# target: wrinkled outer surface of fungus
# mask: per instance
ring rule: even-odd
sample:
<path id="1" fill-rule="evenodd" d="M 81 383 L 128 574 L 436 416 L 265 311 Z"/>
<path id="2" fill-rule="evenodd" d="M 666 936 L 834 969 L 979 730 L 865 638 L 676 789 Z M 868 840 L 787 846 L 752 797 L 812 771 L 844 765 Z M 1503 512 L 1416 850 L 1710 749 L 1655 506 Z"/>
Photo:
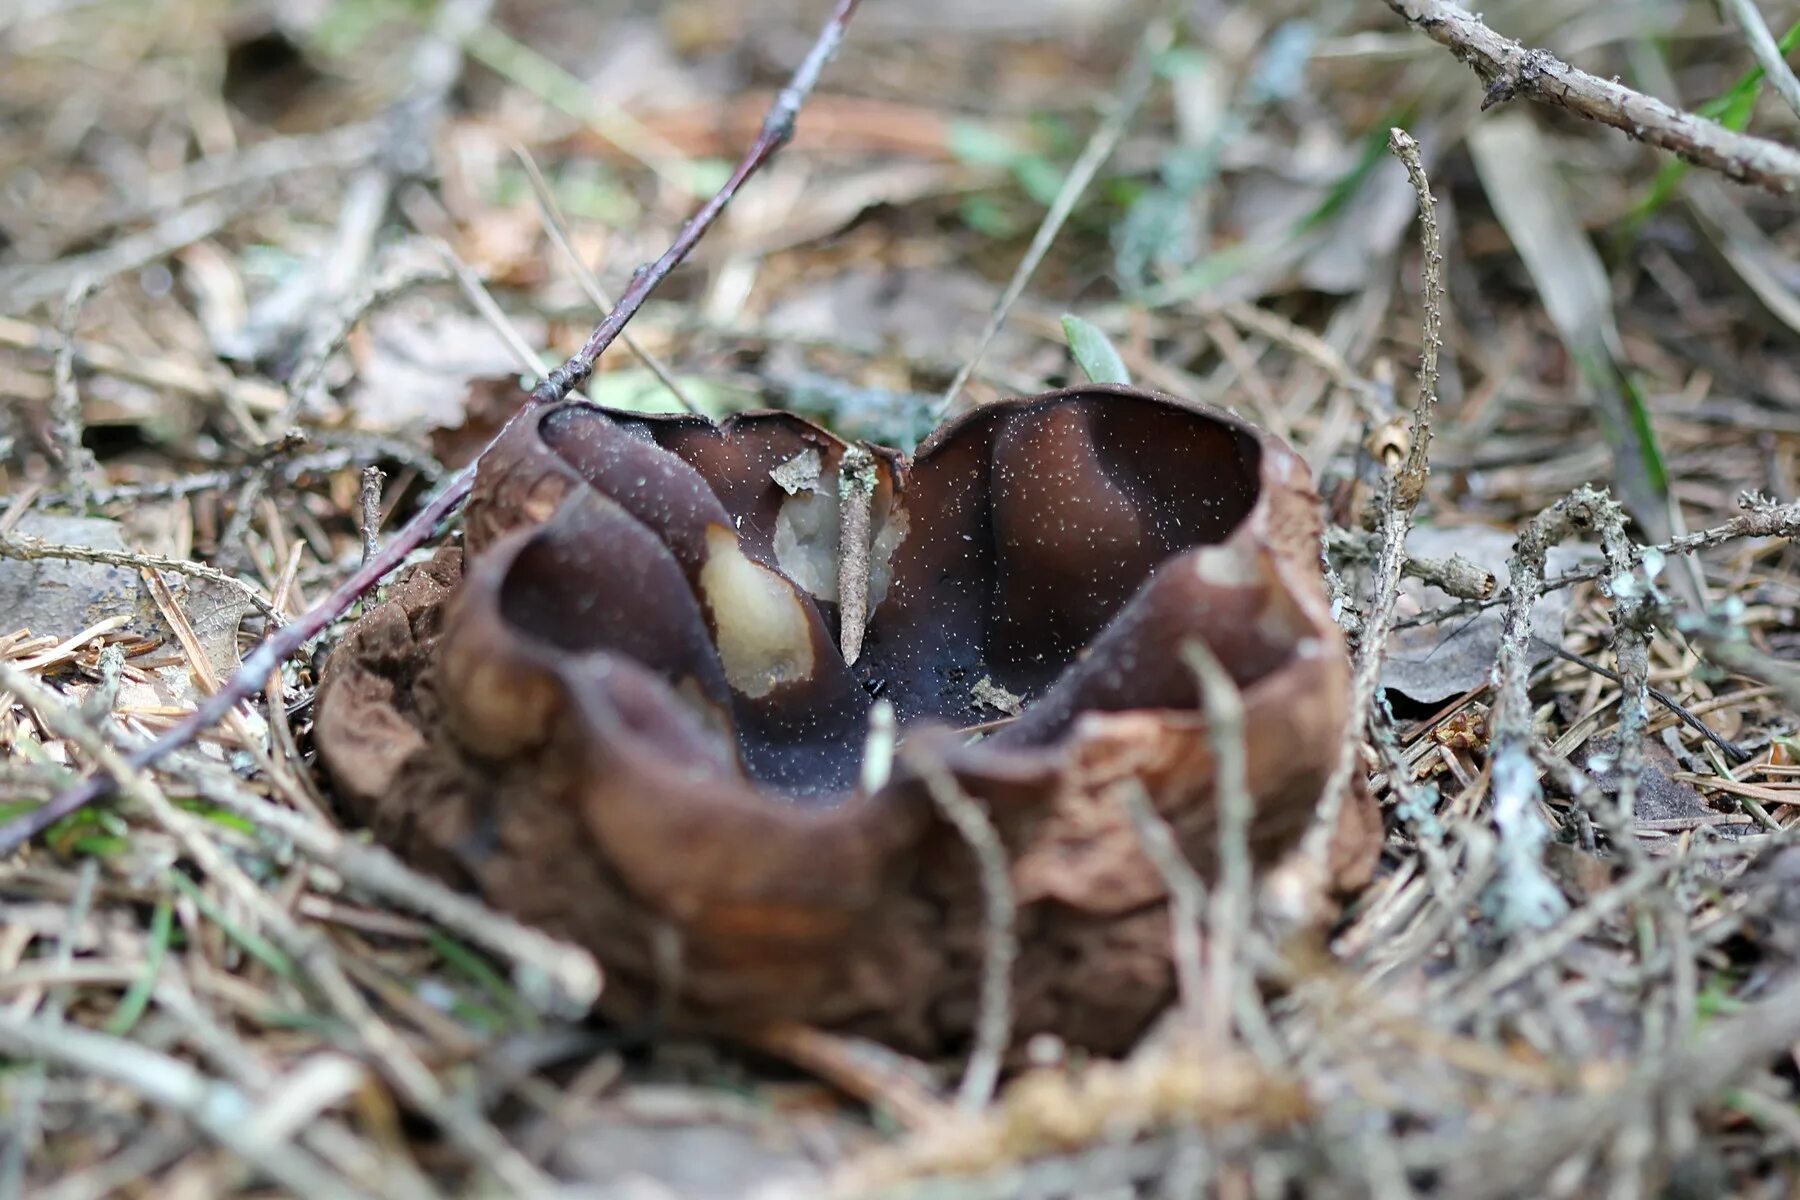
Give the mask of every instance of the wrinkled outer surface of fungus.
<path id="1" fill-rule="evenodd" d="M 1103 1052 L 1126 1046 L 1168 1000 L 1172 985 L 1164 886 L 1140 850 L 1120 789 L 1143 786 L 1202 872 L 1210 871 L 1215 829 L 1214 758 L 1183 644 L 1205 642 L 1244 692 L 1253 857 L 1266 864 L 1291 846 L 1309 821 L 1346 729 L 1349 667 L 1320 582 L 1317 504 L 1305 466 L 1284 444 L 1221 410 L 1159 394 L 1098 385 L 986 405 L 938 430 L 913 457 L 852 447 L 788 413 L 750 413 L 724 421 L 624 414 L 570 402 L 527 414 L 484 459 L 466 514 L 465 542 L 407 576 L 336 648 L 318 700 L 317 746 L 348 801 L 384 840 L 512 913 L 593 948 L 609 971 L 609 1012 L 714 1030 L 779 1016 L 864 1033 L 913 1049 L 954 1044 L 972 1027 L 983 947 L 981 892 L 972 854 L 935 808 L 921 773 L 948 779 L 987 808 L 1008 854 L 1018 906 L 1017 1035 L 1046 1031 Z M 1361 798 L 1348 806 L 1340 873 L 1367 869 L 1379 835 Z M 864 760 L 876 698 L 892 704 L 903 742 L 890 771 Z M 867 611 L 859 654 L 839 615 Z"/>

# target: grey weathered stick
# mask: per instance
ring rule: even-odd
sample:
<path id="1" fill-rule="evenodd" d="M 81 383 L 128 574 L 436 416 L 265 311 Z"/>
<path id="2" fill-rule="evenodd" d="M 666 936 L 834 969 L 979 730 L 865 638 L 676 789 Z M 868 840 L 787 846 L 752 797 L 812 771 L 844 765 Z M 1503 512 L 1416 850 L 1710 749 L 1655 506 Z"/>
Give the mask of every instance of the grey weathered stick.
<path id="1" fill-rule="evenodd" d="M 92 280 L 80 276 L 69 285 L 58 327 L 59 341 L 53 364 L 53 397 L 50 408 L 50 431 L 60 465 L 78 500 L 86 502 L 96 469 L 95 457 L 83 444 L 83 418 L 75 369 L 76 356 L 75 333 L 81 309 L 92 288 Z"/>
<path id="2" fill-rule="evenodd" d="M 596 359 L 609 347 L 663 279 L 686 258 L 746 181 L 792 137 L 796 117 L 840 43 L 860 0 L 838 0 L 808 55 L 776 100 L 750 150 L 717 193 L 691 218 L 659 260 L 636 273 L 616 308 L 602 321 L 578 352 L 534 388 L 520 412 L 559 401 L 591 374 Z M 470 493 L 480 458 L 450 480 L 443 491 L 394 533 L 381 553 L 363 564 L 309 610 L 259 644 L 220 690 L 205 699 L 189 716 L 129 758 L 133 767 L 147 766 L 191 742 L 240 704 L 258 695 L 281 664 L 311 641 L 380 581 L 404 564 L 407 555 L 424 542 Z M 99 773 L 35 810 L 0 826 L 0 856 L 9 852 L 113 788 L 111 778 Z"/>
<path id="3" fill-rule="evenodd" d="M 1488 83 L 1483 108 L 1520 96 L 1561 108 L 1622 131 L 1635 138 L 1737 180 L 1786 196 L 1800 192 L 1800 152 L 1774 141 L 1740 133 L 1609 80 L 1583 72 L 1541 49 L 1530 49 L 1493 31 L 1477 16 L 1447 0 L 1388 0 L 1389 6 L 1406 21 L 1446 47 Z"/>
<path id="4" fill-rule="evenodd" d="M 1210 942 L 1207 981 L 1211 990 L 1206 1015 L 1214 1047 L 1223 1053 L 1227 1048 L 1240 948 L 1245 940 L 1253 899 L 1249 833 L 1254 804 L 1249 793 L 1244 704 L 1238 688 L 1212 651 L 1198 640 L 1183 645 L 1182 652 L 1199 685 L 1215 766 L 1214 802 L 1217 810 L 1217 881 L 1209 917 Z"/>
<path id="5" fill-rule="evenodd" d="M 841 652 L 846 664 L 854 665 L 860 656 L 867 623 L 872 544 L 871 535 L 873 498 L 877 480 L 874 457 L 862 446 L 851 446 L 842 454 L 838 474 L 839 508 L 839 563 L 838 594 Z"/>
<path id="6" fill-rule="evenodd" d="M 1156 809 L 1143 783 L 1133 778 L 1121 786 L 1121 797 L 1131 818 L 1140 846 L 1168 890 L 1172 949 L 1177 986 L 1183 1019 L 1197 1030 L 1205 1021 L 1203 948 L 1199 931 L 1207 909 L 1206 884 L 1179 848 L 1172 827 Z"/>
<path id="7" fill-rule="evenodd" d="M 1542 789 L 1532 757 L 1532 709 L 1529 693 L 1532 647 L 1531 610 L 1542 593 L 1545 556 L 1551 547 L 1582 530 L 1600 528 L 1617 508 L 1608 497 L 1585 486 L 1533 518 L 1519 534 L 1509 566 L 1510 583 L 1497 664 L 1491 760 L 1493 814 L 1500 836 L 1496 889 L 1502 902 L 1499 925 L 1507 932 L 1550 925 L 1567 910 L 1567 899 L 1545 871 L 1540 857 L 1550 831 L 1540 811 Z"/>
<path id="8" fill-rule="evenodd" d="M 380 548 L 379 531 L 384 474 L 378 466 L 371 464 L 363 468 L 359 496 L 361 514 L 359 525 L 363 552 L 362 561 L 366 563 L 378 554 Z"/>
<path id="9" fill-rule="evenodd" d="M 1365 729 L 1394 618 L 1411 520 L 1427 479 L 1432 414 L 1436 404 L 1443 290 L 1442 261 L 1435 204 L 1415 140 L 1402 129 L 1390 129 L 1389 148 L 1404 164 L 1418 200 L 1423 267 L 1422 302 L 1424 310 L 1418 392 L 1410 419 L 1408 453 L 1396 473 L 1387 480 L 1378 498 L 1379 530 L 1369 610 L 1363 618 L 1344 744 L 1301 849 L 1309 862 L 1323 865 L 1364 741 Z"/>

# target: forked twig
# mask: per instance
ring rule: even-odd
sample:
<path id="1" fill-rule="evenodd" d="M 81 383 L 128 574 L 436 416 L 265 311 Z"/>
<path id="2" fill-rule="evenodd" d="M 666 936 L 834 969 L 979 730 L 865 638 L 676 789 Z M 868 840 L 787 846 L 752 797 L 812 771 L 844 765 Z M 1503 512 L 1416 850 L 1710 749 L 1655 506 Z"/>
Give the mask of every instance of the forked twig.
<path id="1" fill-rule="evenodd" d="M 503 437 L 512 424 L 536 407 L 560 401 L 592 373 L 595 361 L 617 338 L 657 286 L 688 256 L 745 182 L 792 137 L 795 121 L 825 66 L 839 47 L 860 0 L 837 0 L 811 50 L 771 108 L 754 143 L 717 193 L 688 221 L 660 259 L 636 272 L 619 302 L 572 357 L 535 386 L 523 406 L 496 438 Z M 261 642 L 220 690 L 202 701 L 195 711 L 152 742 L 130 756 L 130 766 L 140 769 L 187 745 L 239 705 L 255 697 L 284 662 L 302 648 L 394 570 L 452 514 L 469 493 L 483 454 L 392 535 L 381 552 L 367 560 L 306 612 Z M 52 825 L 113 789 L 113 779 L 101 772 L 0 828 L 0 854 L 8 854 Z"/>

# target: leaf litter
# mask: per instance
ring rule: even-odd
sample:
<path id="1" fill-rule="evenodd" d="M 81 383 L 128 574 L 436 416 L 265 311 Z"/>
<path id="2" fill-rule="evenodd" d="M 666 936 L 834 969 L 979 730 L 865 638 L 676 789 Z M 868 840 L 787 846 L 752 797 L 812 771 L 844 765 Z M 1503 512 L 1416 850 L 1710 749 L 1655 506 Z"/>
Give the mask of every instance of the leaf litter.
<path id="1" fill-rule="evenodd" d="M 1544 109 L 1472 116 L 1481 88 L 1444 50 L 1381 11 L 1229 8 L 1183 31 L 1145 110 L 1049 250 L 968 391 L 975 401 L 1080 381 L 1060 315 L 1091 326 L 1137 384 L 1252 410 L 1316 464 L 1329 522 L 1362 537 L 1384 468 L 1377 428 L 1412 398 L 1352 385 L 1404 376 L 1422 349 L 1408 191 L 1383 149 L 1389 124 L 1414 128 L 1438 197 L 1449 279 L 1441 404 L 1413 556 L 1461 553 L 1504 577 L 1491 600 L 1461 600 L 1408 578 L 1361 775 L 1387 818 L 1378 878 L 1342 915 L 1309 913 L 1305 881 L 1266 878 L 1238 970 L 1274 998 L 1231 1014 L 1227 1046 L 1195 1042 L 1177 1016 L 1116 1065 L 1036 1043 L 978 1121 L 932 1125 L 961 1059 L 914 1063 L 868 1043 L 788 1032 L 763 1050 L 580 1022 L 606 967 L 425 882 L 361 841 L 312 764 L 312 689 L 335 632 L 196 748 L 0 863 L 0 997 L 8 1006 L 0 1100 L 18 1137 L 0 1151 L 0 1189 L 71 1196 L 127 1185 L 205 1194 L 459 1195 L 546 1192 L 551 1175 L 605 1195 L 701 1196 L 741 1181 L 771 1197 L 1190 1194 L 1260 1181 L 1329 1195 L 1786 1193 L 1794 1172 L 1792 827 L 1800 764 L 1780 666 L 1800 653 L 1791 502 L 1800 491 L 1791 209 Z M 282 275 L 363 229 L 347 174 L 372 161 L 432 24 L 417 8 L 252 5 L 229 21 L 183 1 L 164 31 L 138 5 L 34 5 L 0 18 L 1 260 L 10 314 L 0 326 L 0 535 L 215 567 L 241 588 L 162 567 L 2 557 L 0 812 L 23 812 L 168 724 L 272 622 L 301 611 L 359 560 L 361 467 L 384 467 L 383 529 L 427 498 L 462 423 L 504 414 L 513 370 L 492 320 L 440 285 L 350 320 L 313 396 L 286 396 L 303 345 L 332 343 L 337 311 L 298 309 L 302 343 L 225 362 L 213 345 Z M 1083 3 L 1027 15 L 950 5 L 853 30 L 785 160 L 794 213 L 766 201 L 742 246 L 726 224 L 631 329 L 714 409 L 793 405 L 852 437 L 917 438 L 1088 131 L 1105 118 L 1139 30 L 1134 16 Z M 442 236 L 484 272 L 504 318 L 546 357 L 572 350 L 594 318 L 508 174 L 512 141 L 533 149 L 568 212 L 571 240 L 615 293 L 686 214 L 693 178 L 739 150 L 811 28 L 808 15 L 687 0 L 634 22 L 636 82 L 573 91 L 510 43 L 578 69 L 613 32 L 590 8 L 553 3 L 485 11 L 430 148 L 375 221 L 375 245 Z M 1527 648 L 1521 758 L 1496 765 L 1492 668 L 1512 538 L 1580 484 L 1606 484 L 1633 509 L 1628 541 L 1671 548 L 1640 591 L 1550 551 L 1550 590 L 1531 602 Z M 1653 30 L 1599 26 L 1559 3 L 1512 31 L 1600 74 L 1633 77 L 1650 37 L 1676 89 L 1733 128 L 1786 137 L 1746 50 L 1696 10 Z M 70 383 L 100 474 L 88 503 L 59 471 L 53 404 Z M 1493 817 L 1516 799 L 1544 838 L 1540 868 L 1515 874 Z M 959 159 L 949 129 L 975 120 L 1024 154 L 1000 168 Z M 630 359 L 608 356 L 591 390 L 650 405 L 659 389 Z M 1353 629 L 1369 600 L 1363 563 L 1336 561 L 1340 618 Z M 1640 599 L 1656 612 L 1639 665 L 1613 622 Z M 70 340 L 59 314 L 78 276 L 96 284 Z M 1501 916 L 1535 903 L 1564 913 L 1542 928 L 1502 929 Z M 1208 325 L 1233 298 L 1276 320 Z M 1293 68 L 1253 96 L 1250 83 L 1270 60 Z M 1349 375 L 1284 331 L 1316 333 Z M 205 62 L 231 61 L 229 96 Z M 418 372 L 383 370 L 391 345 Z"/>

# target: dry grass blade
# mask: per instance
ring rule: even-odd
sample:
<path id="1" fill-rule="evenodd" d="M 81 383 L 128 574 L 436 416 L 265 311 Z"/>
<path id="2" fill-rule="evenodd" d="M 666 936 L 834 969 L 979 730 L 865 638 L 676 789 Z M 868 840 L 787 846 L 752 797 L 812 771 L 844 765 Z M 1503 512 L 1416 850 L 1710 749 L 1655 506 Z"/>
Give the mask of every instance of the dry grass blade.
<path id="1" fill-rule="evenodd" d="M 995 303 L 969 355 L 942 396 L 936 413 L 940 419 L 954 408 L 994 338 L 1098 170 L 1112 154 L 1154 82 L 1156 61 L 1173 43 L 1176 19 L 1166 10 L 1151 21 L 1125 71 L 1111 111 L 1096 128 L 1065 177 L 1018 265 Z"/>

